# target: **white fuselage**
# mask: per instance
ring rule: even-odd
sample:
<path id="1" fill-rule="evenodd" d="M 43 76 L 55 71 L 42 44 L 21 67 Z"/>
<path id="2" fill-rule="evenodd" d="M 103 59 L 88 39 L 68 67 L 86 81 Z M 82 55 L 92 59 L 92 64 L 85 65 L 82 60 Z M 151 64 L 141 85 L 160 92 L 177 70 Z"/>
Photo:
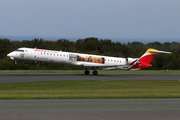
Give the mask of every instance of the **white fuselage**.
<path id="1" fill-rule="evenodd" d="M 126 66 L 127 63 L 126 58 L 114 57 L 104 56 L 88 54 L 77 53 L 69 52 L 57 51 L 41 49 L 31 48 L 19 48 L 19 49 L 8 54 L 8 56 L 12 59 L 30 60 L 33 61 L 49 62 L 56 63 L 69 64 L 78 66 L 83 67 L 89 69 L 121 69 L 126 70 L 133 66 L 134 65 L 130 65 Z M 128 58 L 128 65 L 137 59 L 132 58 Z"/>

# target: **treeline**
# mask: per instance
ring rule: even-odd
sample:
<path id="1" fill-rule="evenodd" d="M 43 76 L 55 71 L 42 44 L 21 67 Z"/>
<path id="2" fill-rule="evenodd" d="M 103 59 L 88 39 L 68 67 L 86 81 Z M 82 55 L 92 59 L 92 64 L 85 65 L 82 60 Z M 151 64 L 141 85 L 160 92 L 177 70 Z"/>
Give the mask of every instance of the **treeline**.
<path id="1" fill-rule="evenodd" d="M 147 69 L 156 69 L 154 70 L 166 69 L 179 70 L 180 68 L 180 43 L 178 42 L 164 42 L 166 43 L 155 42 L 144 44 L 140 42 L 133 42 L 125 44 L 123 44 L 119 42 L 112 42 L 111 40 L 107 39 L 101 39 L 95 38 L 91 37 L 93 38 L 79 39 L 76 42 L 70 41 L 66 39 L 61 39 L 54 41 L 45 40 L 41 39 L 28 40 L 18 41 L 12 41 L 8 39 L 0 39 L 0 70 L 15 70 L 19 69 L 26 70 L 54 70 L 79 69 L 83 69 L 78 67 L 64 64 L 49 63 L 39 62 L 35 63 L 34 61 L 24 61 L 18 60 L 18 64 L 14 66 L 14 61 L 10 60 L 7 56 L 8 53 L 17 49 L 17 48 L 24 47 L 44 49 L 55 50 L 61 50 L 71 52 L 75 52 L 93 54 L 109 56 L 120 57 L 126 57 L 139 58 L 148 48 L 152 48 L 160 50 L 169 51 L 173 53 L 174 54 L 157 54 L 154 58 L 151 63 L 153 66 Z"/>

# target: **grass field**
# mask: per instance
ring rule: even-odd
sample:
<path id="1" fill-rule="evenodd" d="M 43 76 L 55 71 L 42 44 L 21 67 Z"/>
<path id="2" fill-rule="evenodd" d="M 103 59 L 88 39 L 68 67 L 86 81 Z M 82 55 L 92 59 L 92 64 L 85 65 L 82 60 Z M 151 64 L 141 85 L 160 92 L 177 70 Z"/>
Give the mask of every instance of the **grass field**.
<path id="1" fill-rule="evenodd" d="M 31 83 L 9 84 L 1 84 L 0 87 L 0 99 L 54 99 L 69 98 L 67 99 L 76 98 L 179 98 L 180 96 L 180 81 L 58 81 L 54 82 L 41 82 Z"/>
<path id="2" fill-rule="evenodd" d="M 75 98 L 179 98 L 180 96 L 180 81 L 58 81 L 54 82 L 41 82 L 31 83 L 9 84 L 1 84 L 0 87 L 0 99 L 53 99 L 70 98 L 68 99 Z M 0 73 L 80 73 L 84 74 L 84 70 L 0 70 Z M 112 70 L 98 70 L 99 73 L 165 73 L 180 73 L 180 70 L 142 70 L 134 71 Z"/>
<path id="3" fill-rule="evenodd" d="M 84 70 L 0 70 L 0 73 L 84 73 Z M 180 73 L 180 70 L 98 70 L 99 73 Z M 91 74 L 93 70 L 90 70 Z"/>

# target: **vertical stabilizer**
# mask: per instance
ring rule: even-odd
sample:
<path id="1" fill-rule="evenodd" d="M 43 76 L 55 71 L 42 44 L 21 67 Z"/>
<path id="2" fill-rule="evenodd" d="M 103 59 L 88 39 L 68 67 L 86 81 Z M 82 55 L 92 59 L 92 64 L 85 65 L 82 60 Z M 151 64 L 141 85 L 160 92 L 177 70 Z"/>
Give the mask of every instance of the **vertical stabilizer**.
<path id="1" fill-rule="evenodd" d="M 155 49 L 150 49 L 152 48 L 149 49 L 140 57 L 138 61 L 140 62 L 149 63 L 151 62 L 156 53 L 152 52 L 153 51 L 159 51 Z"/>
<path id="2" fill-rule="evenodd" d="M 166 53 L 170 54 L 172 52 L 161 51 L 154 49 L 151 48 L 147 50 L 138 60 L 139 64 L 133 66 L 129 69 L 137 69 L 146 68 L 150 66 L 151 66 L 150 63 L 154 57 L 156 53 Z"/>

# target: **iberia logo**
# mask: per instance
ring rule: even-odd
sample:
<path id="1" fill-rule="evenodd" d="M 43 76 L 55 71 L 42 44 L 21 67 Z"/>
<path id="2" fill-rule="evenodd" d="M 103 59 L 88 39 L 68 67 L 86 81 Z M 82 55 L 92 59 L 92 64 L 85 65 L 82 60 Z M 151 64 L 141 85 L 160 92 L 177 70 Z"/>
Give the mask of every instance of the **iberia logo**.
<path id="1" fill-rule="evenodd" d="M 34 58 L 39 59 L 39 57 L 34 56 Z"/>

